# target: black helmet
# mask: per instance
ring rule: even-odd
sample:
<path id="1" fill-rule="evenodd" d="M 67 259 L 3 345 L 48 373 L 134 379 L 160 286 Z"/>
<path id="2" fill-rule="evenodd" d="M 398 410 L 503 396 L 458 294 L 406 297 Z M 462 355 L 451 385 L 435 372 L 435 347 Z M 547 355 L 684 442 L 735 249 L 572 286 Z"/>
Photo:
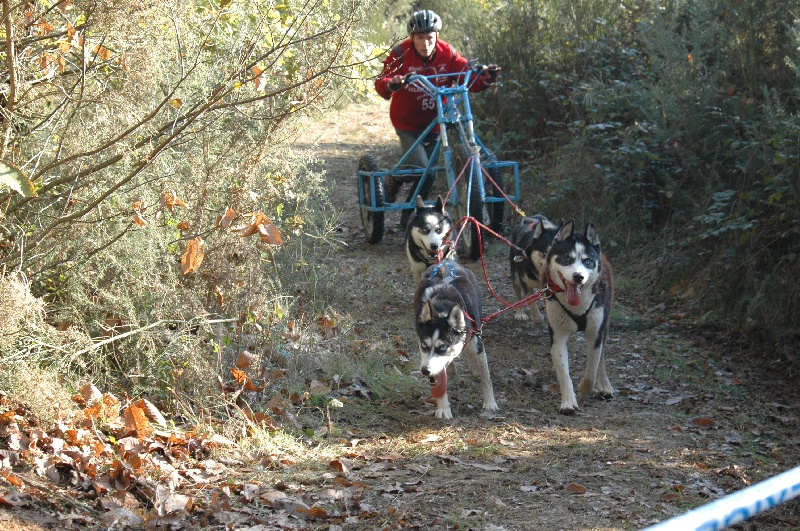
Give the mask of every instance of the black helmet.
<path id="1" fill-rule="evenodd" d="M 412 17 L 408 23 L 408 30 L 409 34 L 436 32 L 440 31 L 442 27 L 442 20 L 436 13 L 431 10 L 421 10 L 413 13 Z"/>

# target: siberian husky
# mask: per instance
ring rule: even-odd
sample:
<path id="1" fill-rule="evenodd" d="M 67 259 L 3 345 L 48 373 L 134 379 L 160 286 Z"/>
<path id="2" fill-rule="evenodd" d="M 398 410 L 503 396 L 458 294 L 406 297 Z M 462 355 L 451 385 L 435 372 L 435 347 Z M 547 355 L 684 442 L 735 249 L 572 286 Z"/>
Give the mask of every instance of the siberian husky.
<path id="1" fill-rule="evenodd" d="M 531 217 L 524 217 L 511 231 L 511 241 L 515 247 L 511 247 L 509 255 L 511 277 L 517 302 L 531 295 L 536 290 L 544 287 L 542 272 L 546 255 L 561 224 L 556 224 L 543 215 L 536 215 Z M 532 301 L 529 305 L 530 316 L 536 324 L 544 322 L 540 309 L 543 302 Z M 527 320 L 528 316 L 523 306 L 516 307 L 515 318 L 519 320 Z"/>
<path id="2" fill-rule="evenodd" d="M 416 328 L 421 358 L 420 372 L 430 380 L 432 396 L 436 399 L 436 418 L 452 419 L 452 415 L 447 393 L 447 366 L 464 351 L 467 355 L 467 364 L 473 375 L 480 376 L 484 410 L 493 411 L 498 409 L 493 392 L 486 353 L 480 335 L 482 308 L 481 295 L 476 278 L 473 273 L 452 260 L 444 260 L 426 270 L 415 294 Z"/>
<path id="3" fill-rule="evenodd" d="M 446 211 L 441 196 L 437 197 L 434 206 L 426 206 L 420 196 L 417 196 L 416 206 L 406 227 L 406 252 L 416 284 L 420 282 L 422 275 L 428 267 L 446 258 L 455 259 L 456 255 L 453 247 L 445 242 L 445 237 L 453 226 L 450 216 Z"/>
<path id="4" fill-rule="evenodd" d="M 601 251 L 599 238 L 593 224 L 587 223 L 583 234 L 574 231 L 574 221 L 570 220 L 561 226 L 546 257 L 543 275 L 548 285 L 556 294 L 546 300 L 546 311 L 551 341 L 551 355 L 560 389 L 561 401 L 559 412 L 565 414 L 573 414 L 579 407 L 596 389 L 600 396 L 607 398 L 614 396 L 615 392 L 606 372 L 603 348 L 607 337 L 613 293 L 613 282 L 611 268 Z M 569 371 L 567 341 L 571 335 L 579 331 L 584 331 L 587 351 L 586 369 L 579 387 L 577 401 Z"/>

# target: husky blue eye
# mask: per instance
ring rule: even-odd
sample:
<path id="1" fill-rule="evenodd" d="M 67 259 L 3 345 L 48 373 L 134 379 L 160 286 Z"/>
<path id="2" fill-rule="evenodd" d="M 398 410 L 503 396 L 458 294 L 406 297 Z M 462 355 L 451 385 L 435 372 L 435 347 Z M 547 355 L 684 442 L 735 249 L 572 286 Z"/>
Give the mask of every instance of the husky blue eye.
<path id="1" fill-rule="evenodd" d="M 592 258 L 587 258 L 583 260 L 583 262 L 584 266 L 589 269 L 593 269 L 595 266 L 595 260 Z"/>

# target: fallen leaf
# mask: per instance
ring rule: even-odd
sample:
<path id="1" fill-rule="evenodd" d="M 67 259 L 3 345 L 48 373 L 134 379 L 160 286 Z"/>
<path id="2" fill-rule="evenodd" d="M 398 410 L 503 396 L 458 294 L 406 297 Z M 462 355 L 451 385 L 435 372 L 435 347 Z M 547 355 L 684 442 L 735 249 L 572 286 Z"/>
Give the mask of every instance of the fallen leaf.
<path id="1" fill-rule="evenodd" d="M 393 461 L 402 460 L 403 456 L 401 454 L 394 452 L 390 452 L 392 453 L 387 453 L 378 455 L 376 459 L 377 462 L 389 462 Z"/>
<path id="2" fill-rule="evenodd" d="M 699 417 L 692 420 L 691 422 L 693 425 L 705 428 L 710 428 L 715 426 L 717 424 L 712 420 L 707 418 Z"/>
<path id="3" fill-rule="evenodd" d="M 259 392 L 263 390 L 267 385 L 259 385 L 242 370 L 233 366 L 230 370 L 234 378 L 239 385 L 243 386 L 244 390 L 251 391 Z"/>
<path id="4" fill-rule="evenodd" d="M 578 484 L 572 483 L 568 485 L 567 484 L 566 489 L 567 491 L 572 494 L 583 494 L 586 492 L 586 488 Z"/>
<path id="5" fill-rule="evenodd" d="M 134 432 L 140 441 L 153 435 L 153 428 L 144 411 L 140 408 L 132 404 L 125 409 L 123 415 L 125 422 L 125 427 L 128 432 Z"/>
<path id="6" fill-rule="evenodd" d="M 317 320 L 317 325 L 324 338 L 329 338 L 333 336 L 335 331 L 335 321 L 327 315 L 322 315 Z"/>
<path id="7" fill-rule="evenodd" d="M 236 361 L 235 366 L 240 369 L 245 370 L 251 366 L 254 359 L 255 359 L 255 355 L 247 351 L 240 351 Z"/>
<path id="8" fill-rule="evenodd" d="M 148 399 L 142 399 L 137 401 L 135 405 L 143 410 L 147 418 L 151 421 L 157 424 L 162 427 L 167 428 L 167 421 L 163 415 Z"/>
<path id="9" fill-rule="evenodd" d="M 473 467 L 481 469 L 486 471 L 497 472 L 508 472 L 509 468 L 505 467 L 501 467 L 496 465 L 491 465 L 480 463 L 466 462 L 463 464 Z"/>
<path id="10" fill-rule="evenodd" d="M 24 494 L 13 492 L 6 492 L 0 495 L 0 505 L 8 507 L 14 507 L 25 506 L 30 504 L 30 497 Z"/>
<path id="11" fill-rule="evenodd" d="M 0 415 L 0 426 L 6 425 L 11 423 L 15 421 L 14 420 L 16 415 L 14 411 L 9 410 L 1 414 Z"/>
<path id="12" fill-rule="evenodd" d="M 80 393 L 82 397 L 83 397 L 87 404 L 91 404 L 101 399 L 103 395 L 100 391 L 93 383 L 88 383 L 80 388 Z"/>
<path id="13" fill-rule="evenodd" d="M 308 512 L 308 517 L 312 519 L 329 519 L 330 517 L 325 509 L 320 507 L 314 506 Z"/>
<path id="14" fill-rule="evenodd" d="M 238 368 L 230 368 L 230 372 L 238 384 L 243 385 L 247 382 L 248 378 L 245 372 Z"/>
<path id="15" fill-rule="evenodd" d="M 328 468 L 329 468 L 345 475 L 349 475 L 350 469 L 345 462 L 339 459 L 335 459 L 328 463 Z"/>
<path id="16" fill-rule="evenodd" d="M 10 471 L 4 470 L 0 470 L 0 476 L 7 480 L 10 484 L 18 488 L 23 487 L 24 483 L 17 475 Z"/>

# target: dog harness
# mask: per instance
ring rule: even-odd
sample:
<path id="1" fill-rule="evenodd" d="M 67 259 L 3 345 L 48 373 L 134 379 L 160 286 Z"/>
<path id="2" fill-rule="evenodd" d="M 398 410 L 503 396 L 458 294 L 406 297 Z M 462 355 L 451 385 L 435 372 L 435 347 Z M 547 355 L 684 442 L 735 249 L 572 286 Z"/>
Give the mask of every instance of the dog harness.
<path id="1" fill-rule="evenodd" d="M 576 315 L 573 313 L 556 298 L 555 300 L 563 310 L 573 321 L 577 325 L 579 330 L 586 330 L 586 320 L 587 316 L 592 309 L 597 299 L 596 293 L 585 312 L 580 315 Z M 565 291 L 565 290 L 553 282 L 551 277 L 548 274 L 547 285 L 546 289 L 550 291 L 545 298 L 550 298 L 556 293 Z"/>
<path id="2" fill-rule="evenodd" d="M 446 266 L 448 270 L 448 276 L 441 277 L 442 283 L 451 283 L 457 276 L 454 265 L 448 260 L 444 260 L 436 264 L 435 264 L 428 276 L 428 280 L 432 282 L 438 275 L 442 265 Z M 481 335 L 481 331 L 476 320 L 471 317 L 466 310 L 464 302 L 462 297 L 461 306 L 463 312 L 466 317 L 472 324 L 471 330 L 467 332 L 464 344 L 467 345 L 471 340 L 473 335 L 480 337 Z"/>
<path id="3" fill-rule="evenodd" d="M 442 277 L 442 281 L 446 283 L 450 282 L 457 277 L 454 266 L 448 260 L 443 260 L 436 264 L 435 265 L 428 277 L 428 281 L 433 281 L 434 278 L 438 276 L 440 268 L 443 264 L 447 266 L 449 275 L 446 277 Z"/>

